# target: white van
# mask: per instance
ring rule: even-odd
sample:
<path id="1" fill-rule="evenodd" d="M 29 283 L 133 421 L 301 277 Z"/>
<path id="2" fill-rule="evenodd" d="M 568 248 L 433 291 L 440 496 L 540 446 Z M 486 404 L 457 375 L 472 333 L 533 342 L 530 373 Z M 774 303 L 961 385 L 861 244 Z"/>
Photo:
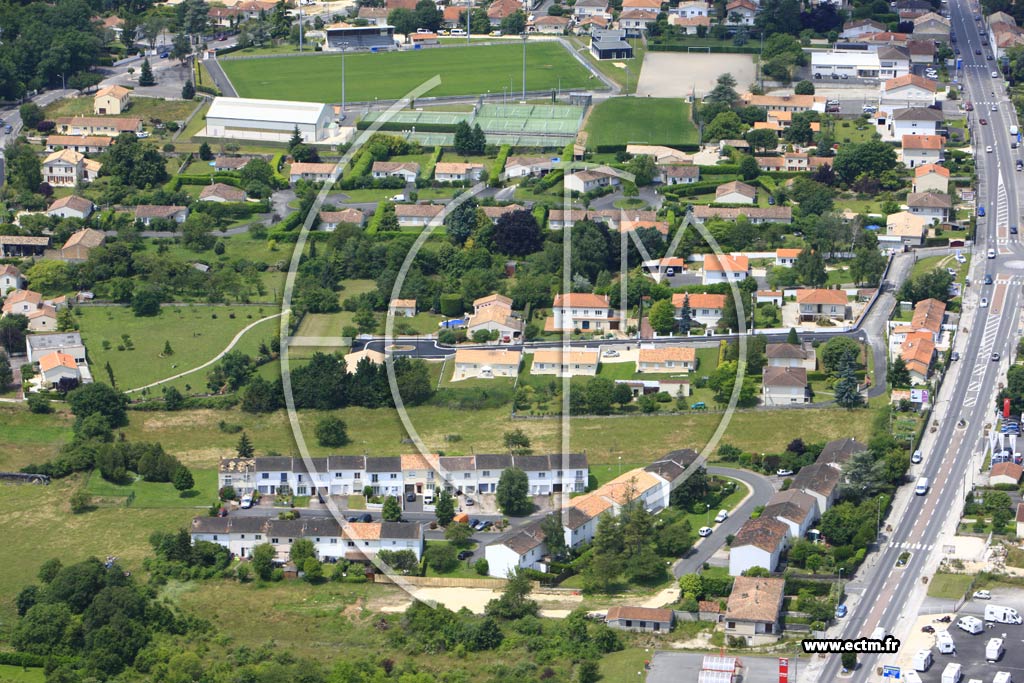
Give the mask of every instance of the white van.
<path id="1" fill-rule="evenodd" d="M 956 650 L 955 643 L 948 630 L 943 630 L 936 633 L 936 648 L 940 654 L 955 654 Z"/>
<path id="2" fill-rule="evenodd" d="M 1009 128 L 1010 135 L 1014 136 L 1018 135 L 1019 131 L 1018 126 L 1012 124 Z"/>
<path id="3" fill-rule="evenodd" d="M 874 629 L 870 637 L 871 639 L 876 640 L 883 640 L 885 637 L 885 629 L 879 626 Z"/>
<path id="4" fill-rule="evenodd" d="M 916 495 L 923 495 L 927 494 L 930 486 L 929 478 L 925 477 L 921 477 L 917 482 L 916 486 L 914 491 Z"/>
<path id="5" fill-rule="evenodd" d="M 984 616 L 985 621 L 997 622 L 1007 624 L 1022 624 L 1022 617 L 1015 609 L 1003 606 L 995 605 L 986 605 Z"/>
<path id="6" fill-rule="evenodd" d="M 912 666 L 915 671 L 924 672 L 930 667 L 933 661 L 932 655 L 930 650 L 920 650 L 915 653 L 912 662 Z"/>
<path id="7" fill-rule="evenodd" d="M 253 498 L 251 494 L 246 494 L 241 498 L 240 503 L 240 507 L 244 509 L 252 508 L 253 502 Z"/>
<path id="8" fill-rule="evenodd" d="M 958 663 L 948 663 L 942 674 L 941 683 L 959 683 L 962 677 L 962 666 Z"/>
<path id="9" fill-rule="evenodd" d="M 970 634 L 975 635 L 984 631 L 984 623 L 979 619 L 972 616 L 966 616 L 959 619 L 956 624 L 958 628 Z"/>
<path id="10" fill-rule="evenodd" d="M 450 36 L 457 37 L 465 37 L 467 34 L 465 29 L 455 28 L 450 31 Z"/>
<path id="11" fill-rule="evenodd" d="M 1002 656 L 1004 652 L 1003 639 L 999 638 L 991 638 L 986 645 L 986 661 L 993 663 L 999 660 Z"/>

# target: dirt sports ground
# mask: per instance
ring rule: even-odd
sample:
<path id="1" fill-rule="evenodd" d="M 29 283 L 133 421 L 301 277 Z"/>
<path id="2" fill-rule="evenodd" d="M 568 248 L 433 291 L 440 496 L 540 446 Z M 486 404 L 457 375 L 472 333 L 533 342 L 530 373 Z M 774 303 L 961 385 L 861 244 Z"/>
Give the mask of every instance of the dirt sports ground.
<path id="1" fill-rule="evenodd" d="M 661 52 L 649 52 L 645 55 L 636 95 L 667 98 L 688 98 L 695 89 L 697 97 L 707 94 L 712 90 L 719 75 L 726 72 L 731 73 L 738 83 L 737 91 L 743 92 L 755 81 L 756 70 L 752 55 L 693 52 L 685 53 Z"/>

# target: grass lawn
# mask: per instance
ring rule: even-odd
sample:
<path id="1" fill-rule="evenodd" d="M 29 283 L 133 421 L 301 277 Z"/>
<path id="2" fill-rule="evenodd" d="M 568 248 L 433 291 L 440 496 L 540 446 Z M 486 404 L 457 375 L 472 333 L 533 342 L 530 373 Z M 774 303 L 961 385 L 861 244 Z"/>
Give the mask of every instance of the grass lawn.
<path id="1" fill-rule="evenodd" d="M 630 143 L 673 145 L 693 144 L 698 142 L 696 130 L 690 118 L 689 106 L 683 99 L 643 98 L 620 97 L 606 100 L 594 108 L 587 121 L 586 130 L 589 134 L 587 147 L 594 149 L 601 145 L 620 145 Z"/>
<path id="2" fill-rule="evenodd" d="M 110 499 L 122 499 L 134 492 L 135 497 L 130 506 L 136 508 L 207 508 L 217 497 L 217 471 L 211 470 L 192 470 L 196 488 L 183 494 L 175 489 L 171 483 L 146 482 L 140 478 L 128 485 L 115 484 L 106 480 L 96 471 L 91 472 L 85 488 L 90 494 Z"/>
<path id="3" fill-rule="evenodd" d="M 351 102 L 396 99 L 437 75 L 441 76 L 441 84 L 424 94 L 431 96 L 479 94 L 488 90 L 497 91 L 512 78 L 513 91 L 522 88 L 522 47 L 516 43 L 510 45 L 459 47 L 411 52 L 393 52 L 374 54 L 353 54 L 346 57 L 347 97 Z M 277 59 L 240 60 L 224 59 L 221 64 L 240 96 L 304 101 L 335 102 L 340 98 L 340 87 L 325 87 L 325 79 L 334 79 L 341 71 L 341 55 L 313 55 L 306 57 L 289 57 Z M 531 90 L 555 89 L 560 82 L 563 88 L 589 87 L 588 72 L 559 44 L 554 42 L 539 42 L 527 45 L 527 88 Z"/>
<path id="4" fill-rule="evenodd" d="M 18 666 L 4 665 L 0 665 L 0 683 L 44 683 L 45 679 L 44 669 L 40 668 L 25 668 Z"/>
<path id="5" fill-rule="evenodd" d="M 480 578 L 480 576 L 475 570 L 472 565 L 475 560 L 471 558 L 469 561 L 464 560 L 458 562 L 456 568 L 449 572 L 443 573 L 438 572 L 428 565 L 426 576 L 431 577 L 470 578 Z M 449 545 L 448 541 L 438 541 L 426 541 L 426 548 L 435 545 Z M 474 548 L 476 544 L 473 544 L 470 549 Z"/>
<path id="6" fill-rule="evenodd" d="M 139 387 L 203 364 L 222 351 L 236 334 L 247 325 L 276 311 L 269 308 L 220 306 L 166 306 L 156 317 L 136 317 L 128 307 L 77 307 L 83 341 L 87 347 L 95 381 L 108 382 L 105 365 L 109 362 L 119 387 L 123 389 Z M 123 334 L 128 334 L 134 346 L 134 350 L 118 350 Z M 170 343 L 173 355 L 162 357 L 166 342 Z M 200 386 L 206 382 L 203 378 L 198 384 L 193 380 L 192 385 Z M 104 341 L 109 342 L 110 349 L 104 349 Z"/>
<path id="7" fill-rule="evenodd" d="M 611 653 L 601 658 L 600 663 L 601 680 L 616 683 L 625 681 L 644 680 L 644 676 L 636 674 L 642 674 L 645 662 L 651 660 L 653 655 L 647 649 L 638 647 L 625 649 L 617 652 Z"/>
<path id="8" fill-rule="evenodd" d="M 147 123 L 151 119 L 159 119 L 163 121 L 184 121 L 197 105 L 194 101 L 174 100 L 165 100 L 160 98 L 141 96 L 144 91 L 136 89 L 131 97 L 131 105 L 121 116 L 140 117 Z M 44 108 L 47 119 L 52 120 L 58 117 L 81 115 L 93 116 L 93 98 L 89 96 L 62 99 Z"/>
<path id="9" fill-rule="evenodd" d="M 837 210 L 848 209 L 854 213 L 867 215 L 874 214 L 880 214 L 882 202 L 874 200 L 864 200 L 842 197 L 835 199 L 835 206 Z"/>
<path id="10" fill-rule="evenodd" d="M 0 419 L 3 447 L 0 451 L 0 471 L 17 471 L 27 464 L 43 462 L 56 454 L 61 445 L 70 440 L 70 429 L 74 419 L 70 412 L 59 411 L 50 415 L 41 415 L 30 413 L 24 405 L 0 404 Z"/>
<path id="11" fill-rule="evenodd" d="M 874 127 L 869 124 L 859 124 L 859 121 L 839 121 L 835 127 L 834 132 L 835 138 L 838 142 L 847 143 L 860 143 L 876 139 L 879 137 Z"/>
<path id="12" fill-rule="evenodd" d="M 929 597 L 948 599 L 954 600 L 962 598 L 974 580 L 974 576 L 963 574 L 954 574 L 936 573 L 929 582 L 927 593 Z"/>
<path id="13" fill-rule="evenodd" d="M 259 455 L 273 449 L 285 455 L 298 455 L 284 411 L 254 417 L 235 409 L 228 411 L 208 410 L 132 413 L 130 425 L 124 430 L 129 439 L 159 441 L 186 464 L 197 469 L 214 468 L 219 459 L 233 453 L 239 437 L 219 430 L 220 421 L 242 426 L 251 438 Z M 695 412 L 681 415 L 641 416 L 626 420 L 612 416 L 571 420 L 571 448 L 588 453 L 591 464 L 617 463 L 620 455 L 634 463 L 637 459 L 637 444 L 644 444 L 645 461 L 650 462 L 672 449 L 687 448 L 702 449 L 721 421 L 722 414 Z M 410 420 L 429 449 L 452 455 L 504 451 L 503 432 L 518 428 L 528 434 L 535 452 L 557 452 L 561 442 L 561 419 L 511 420 L 507 406 L 477 410 L 458 410 L 428 405 L 407 408 Z M 351 407 L 331 412 L 346 422 L 351 443 L 339 449 L 322 448 L 311 438 L 317 421 L 326 414 L 318 411 L 303 411 L 299 417 L 312 455 L 347 454 L 395 455 L 408 452 L 407 436 L 394 410 Z M 744 410 L 735 413 L 723 440 L 747 451 L 781 452 L 793 437 L 793 427 L 772 411 Z M 848 436 L 863 440 L 868 438 L 874 413 L 869 410 L 847 412 L 832 408 L 801 411 L 801 436 L 805 441 L 820 442 Z M 461 435 L 461 441 L 445 441 L 445 435 Z"/>
<path id="14" fill-rule="evenodd" d="M 959 273 L 962 267 L 965 271 L 968 264 L 958 264 L 955 260 L 953 256 L 935 256 L 920 259 L 912 266 L 911 277 L 917 277 L 938 268 L 952 268 L 958 271 L 958 276 L 957 280 L 960 280 Z"/>

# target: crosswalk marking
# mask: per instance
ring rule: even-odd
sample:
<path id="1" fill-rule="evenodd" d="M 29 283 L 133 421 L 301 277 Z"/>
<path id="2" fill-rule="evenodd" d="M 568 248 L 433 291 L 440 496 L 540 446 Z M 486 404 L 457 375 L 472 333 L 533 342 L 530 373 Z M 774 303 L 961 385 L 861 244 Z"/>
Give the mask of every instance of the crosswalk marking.
<path id="1" fill-rule="evenodd" d="M 934 544 L 928 544 L 904 542 L 897 542 L 899 543 L 890 542 L 889 546 L 895 549 L 906 550 L 915 550 L 930 551 L 934 546 Z"/>

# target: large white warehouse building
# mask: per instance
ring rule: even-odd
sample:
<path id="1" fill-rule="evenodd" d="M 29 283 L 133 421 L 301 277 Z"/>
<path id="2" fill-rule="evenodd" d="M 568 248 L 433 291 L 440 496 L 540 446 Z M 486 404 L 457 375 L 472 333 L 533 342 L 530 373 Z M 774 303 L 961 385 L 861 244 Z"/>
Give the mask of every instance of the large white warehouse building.
<path id="1" fill-rule="evenodd" d="M 306 143 L 317 142 L 339 132 L 331 105 L 321 103 L 226 97 L 215 97 L 206 117 L 206 127 L 202 135 L 208 137 L 288 142 L 296 126 Z"/>

